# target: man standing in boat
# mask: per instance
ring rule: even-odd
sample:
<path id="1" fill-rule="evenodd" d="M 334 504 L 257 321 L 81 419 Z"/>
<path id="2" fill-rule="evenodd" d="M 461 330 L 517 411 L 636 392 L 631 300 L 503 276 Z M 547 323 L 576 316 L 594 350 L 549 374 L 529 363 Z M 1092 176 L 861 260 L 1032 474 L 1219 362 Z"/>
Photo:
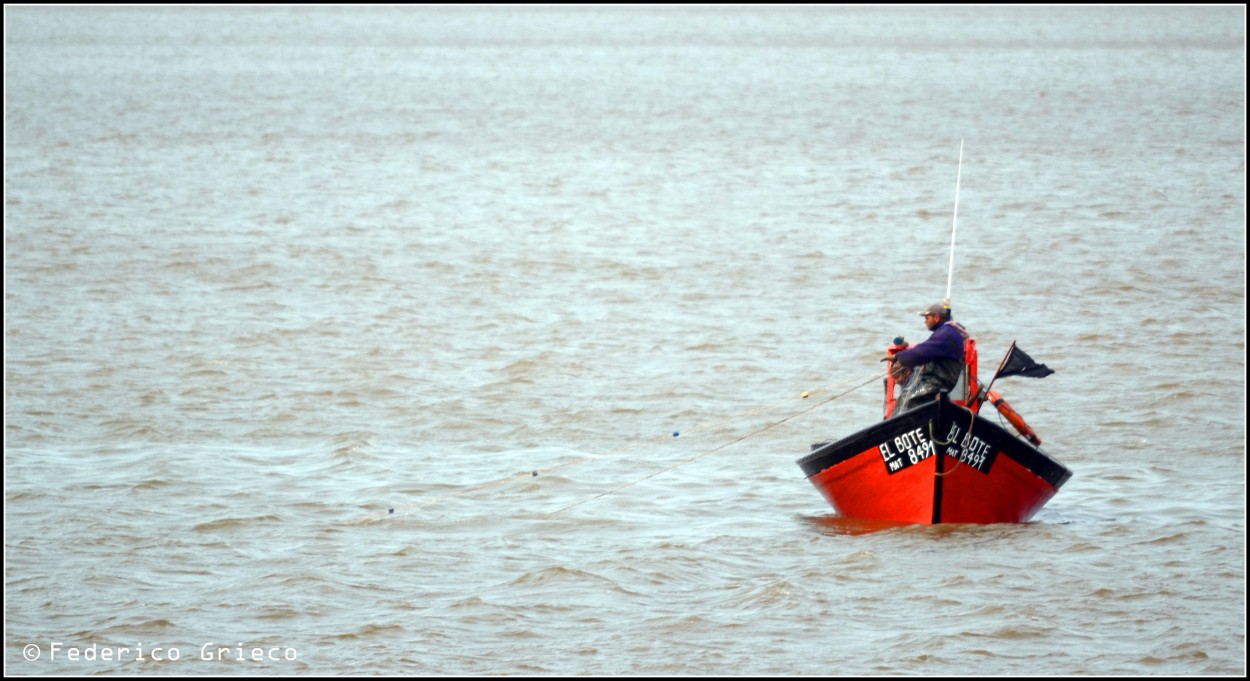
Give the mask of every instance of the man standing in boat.
<path id="1" fill-rule="evenodd" d="M 953 321 L 951 309 L 948 304 L 936 303 L 918 313 L 925 318 L 925 325 L 932 333 L 928 340 L 904 350 L 899 350 L 882 359 L 912 370 L 893 414 L 897 414 L 936 398 L 939 392 L 953 390 L 963 373 L 965 362 L 964 354 L 965 340 L 970 336 L 963 327 Z"/>

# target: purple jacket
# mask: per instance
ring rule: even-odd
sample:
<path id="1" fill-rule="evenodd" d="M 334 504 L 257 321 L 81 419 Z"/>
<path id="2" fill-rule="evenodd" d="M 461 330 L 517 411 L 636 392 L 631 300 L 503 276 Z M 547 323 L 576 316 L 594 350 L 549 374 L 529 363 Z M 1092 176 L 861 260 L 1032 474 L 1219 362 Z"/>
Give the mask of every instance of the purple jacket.
<path id="1" fill-rule="evenodd" d="M 927 340 L 906 350 L 899 351 L 895 356 L 896 360 L 904 366 L 912 368 L 938 360 L 947 360 L 952 359 L 962 361 L 964 357 L 964 336 L 953 324 L 942 322 Z"/>

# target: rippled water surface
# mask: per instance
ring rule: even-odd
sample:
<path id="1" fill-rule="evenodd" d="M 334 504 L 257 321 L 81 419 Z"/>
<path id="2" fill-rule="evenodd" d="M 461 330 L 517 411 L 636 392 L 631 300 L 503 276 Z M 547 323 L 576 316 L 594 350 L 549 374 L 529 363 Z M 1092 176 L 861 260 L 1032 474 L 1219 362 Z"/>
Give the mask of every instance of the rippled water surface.
<path id="1" fill-rule="evenodd" d="M 1242 7 L 1186 8 L 111 8 L 6 7 L 5 62 L 5 669 L 8 674 L 837 675 L 1245 675 L 1245 16 Z M 953 226 L 958 226 L 951 284 L 956 317 L 977 335 L 985 372 L 1014 341 L 1057 374 L 996 384 L 1075 476 L 1028 525 L 884 527 L 837 518 L 794 463 L 815 442 L 848 435 L 880 418 L 881 351 L 892 336 L 926 337 L 915 310 L 945 296 Z"/>

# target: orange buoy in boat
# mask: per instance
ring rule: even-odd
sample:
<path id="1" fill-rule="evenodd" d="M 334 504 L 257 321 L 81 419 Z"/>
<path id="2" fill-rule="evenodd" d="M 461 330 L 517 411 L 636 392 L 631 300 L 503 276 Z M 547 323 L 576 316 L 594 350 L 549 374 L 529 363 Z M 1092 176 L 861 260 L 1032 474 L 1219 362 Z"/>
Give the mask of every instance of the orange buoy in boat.
<path id="1" fill-rule="evenodd" d="M 1022 436 L 1037 447 L 1041 444 L 1040 439 L 1033 430 L 1015 410 L 995 391 L 990 390 L 987 394 L 988 399 L 1016 430 Z"/>

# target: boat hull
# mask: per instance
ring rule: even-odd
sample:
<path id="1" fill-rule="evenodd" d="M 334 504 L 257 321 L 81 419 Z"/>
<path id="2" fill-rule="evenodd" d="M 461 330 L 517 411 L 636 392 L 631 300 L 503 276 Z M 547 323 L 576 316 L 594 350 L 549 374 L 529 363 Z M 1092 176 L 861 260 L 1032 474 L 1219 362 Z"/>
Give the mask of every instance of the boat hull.
<path id="1" fill-rule="evenodd" d="M 1038 448 L 996 424 L 944 399 L 902 413 L 839 441 L 814 445 L 811 454 L 796 461 L 812 483 L 839 514 L 849 518 L 923 524 L 954 523 L 1026 523 L 1069 479 L 1072 472 Z"/>

